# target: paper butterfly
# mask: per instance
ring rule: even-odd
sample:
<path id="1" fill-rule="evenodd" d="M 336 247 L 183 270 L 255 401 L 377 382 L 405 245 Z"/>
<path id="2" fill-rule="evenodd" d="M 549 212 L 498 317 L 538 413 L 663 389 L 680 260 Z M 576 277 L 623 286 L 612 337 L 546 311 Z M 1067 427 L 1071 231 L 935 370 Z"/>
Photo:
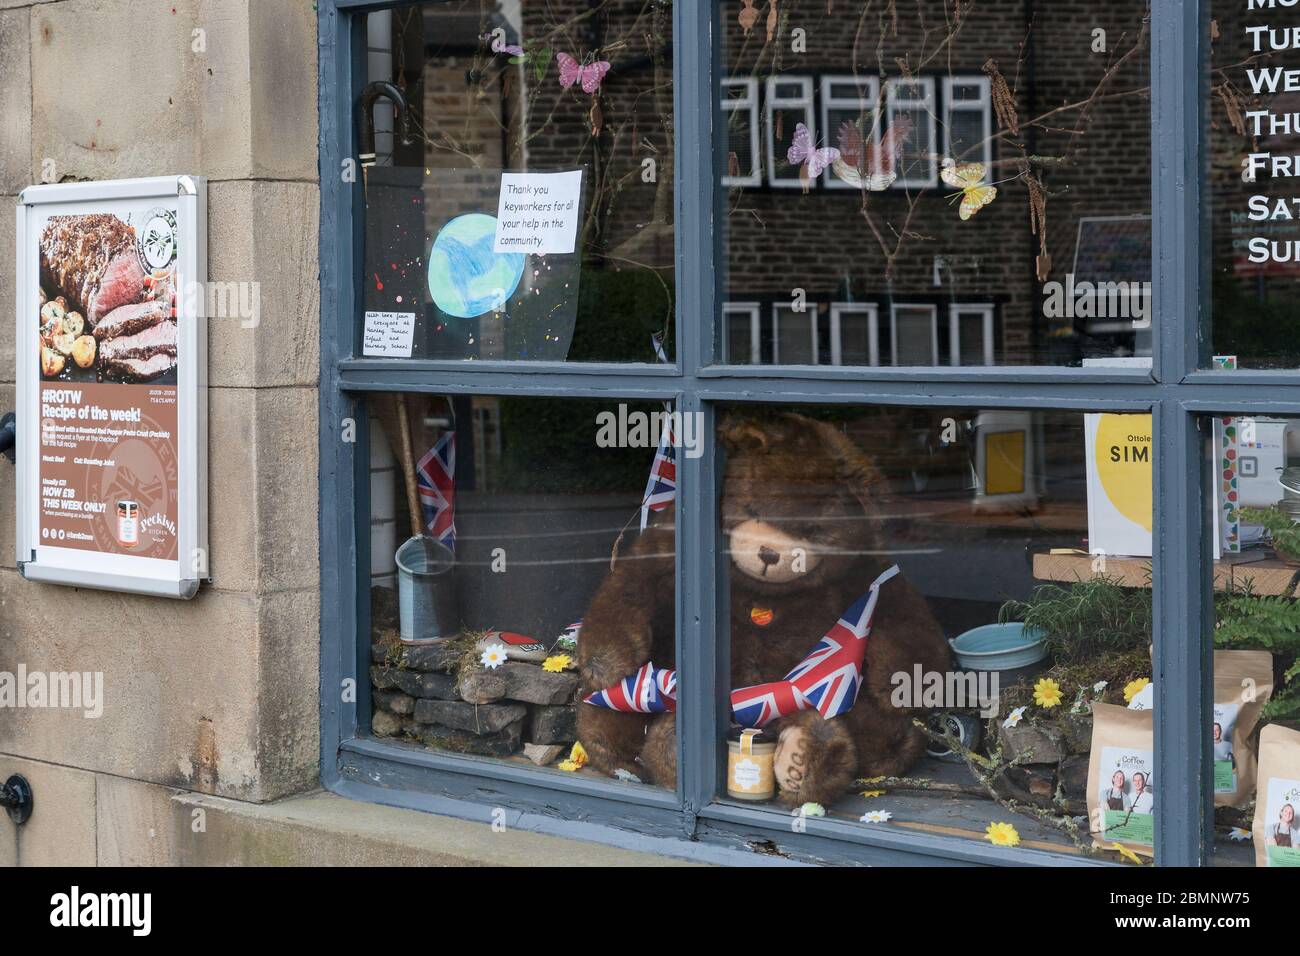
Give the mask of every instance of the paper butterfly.
<path id="1" fill-rule="evenodd" d="M 599 92 L 604 78 L 611 68 L 611 62 L 602 60 L 582 65 L 571 55 L 561 52 L 557 56 L 561 88 L 568 89 L 580 81 L 585 93 L 594 94 Z"/>
<path id="2" fill-rule="evenodd" d="M 941 173 L 942 180 L 948 185 L 961 190 L 960 218 L 964 221 L 969 219 L 983 208 L 993 202 L 997 195 L 997 187 L 982 185 L 986 175 L 986 167 L 981 163 L 964 164 L 959 166 L 951 159 L 945 159 Z"/>
<path id="3" fill-rule="evenodd" d="M 847 121 L 841 124 L 839 135 L 841 158 L 832 165 L 837 178 L 856 188 L 877 191 L 888 189 L 897 179 L 896 162 L 904 145 L 910 136 L 913 125 L 909 117 L 903 116 L 898 118 L 883 135 L 879 147 L 866 141 L 858 127 Z"/>
<path id="4" fill-rule="evenodd" d="M 818 178 L 825 169 L 839 159 L 841 155 L 840 150 L 832 147 L 815 148 L 811 135 L 805 124 L 799 123 L 796 127 L 792 143 L 786 156 L 791 165 L 803 165 L 809 180 Z"/>

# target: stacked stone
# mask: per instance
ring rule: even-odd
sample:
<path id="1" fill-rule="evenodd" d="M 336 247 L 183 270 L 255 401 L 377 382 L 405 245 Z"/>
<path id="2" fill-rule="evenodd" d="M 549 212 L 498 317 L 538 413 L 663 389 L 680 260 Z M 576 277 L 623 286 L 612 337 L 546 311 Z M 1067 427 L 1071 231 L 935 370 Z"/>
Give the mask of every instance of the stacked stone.
<path id="1" fill-rule="evenodd" d="M 1020 764 L 1010 769 L 995 783 L 1000 795 L 1049 809 L 1059 788 L 1069 812 L 1086 814 L 1086 792 L 1092 731 L 1092 716 L 1085 714 L 1065 714 L 1051 720 L 1041 720 L 1034 723 L 1024 722 L 1014 727 L 999 726 L 997 731 L 1004 761 L 1019 760 Z"/>
<path id="2" fill-rule="evenodd" d="M 522 751 L 537 764 L 551 763 L 576 740 L 577 675 L 571 672 L 553 673 L 544 671 L 540 663 L 509 660 L 491 671 L 476 663 L 462 663 L 462 652 L 442 645 L 402 646 L 393 654 L 393 645 L 374 645 L 371 679 L 374 690 L 373 734 L 379 737 L 409 737 L 436 749 L 504 758 Z"/>

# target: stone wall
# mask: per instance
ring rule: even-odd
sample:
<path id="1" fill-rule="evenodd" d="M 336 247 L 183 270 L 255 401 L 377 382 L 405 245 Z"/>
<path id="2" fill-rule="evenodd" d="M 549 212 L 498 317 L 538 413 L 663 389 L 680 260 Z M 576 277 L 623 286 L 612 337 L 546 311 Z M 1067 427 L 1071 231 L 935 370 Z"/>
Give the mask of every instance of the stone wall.
<path id="1" fill-rule="evenodd" d="M 189 603 L 28 583 L 16 571 L 13 541 L 13 466 L 0 458 L 0 670 L 103 672 L 105 707 L 98 720 L 62 710 L 4 710 L 0 719 L 1 761 L 20 757 L 35 786 L 39 809 L 22 841 L 37 842 L 40 832 L 65 834 L 94 846 L 96 792 L 117 778 L 248 801 L 265 801 L 313 787 L 318 781 L 319 564 L 317 527 L 319 306 L 316 15 L 312 4 L 290 0 L 0 0 L 0 411 L 14 407 L 13 243 L 15 197 L 29 184 L 193 173 L 209 179 L 209 276 L 212 281 L 260 283 L 261 313 L 258 326 L 244 329 L 235 318 L 209 321 L 211 582 Z"/>

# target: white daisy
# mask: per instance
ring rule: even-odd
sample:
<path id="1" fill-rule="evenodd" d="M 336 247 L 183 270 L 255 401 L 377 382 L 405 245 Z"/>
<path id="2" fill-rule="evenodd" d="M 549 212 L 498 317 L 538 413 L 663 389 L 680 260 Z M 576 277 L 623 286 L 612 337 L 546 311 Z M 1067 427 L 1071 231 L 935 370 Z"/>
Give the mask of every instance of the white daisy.
<path id="1" fill-rule="evenodd" d="M 1027 705 L 1013 709 L 1002 725 L 1005 728 L 1012 728 L 1018 726 L 1027 710 Z"/>
<path id="2" fill-rule="evenodd" d="M 1249 842 L 1252 838 L 1252 832 L 1239 827 L 1234 827 L 1229 834 L 1229 838 L 1235 842 Z"/>
<path id="3" fill-rule="evenodd" d="M 1108 681 L 1102 680 L 1093 685 L 1093 692 L 1099 694 L 1108 687 Z"/>
<path id="4" fill-rule="evenodd" d="M 863 814 L 860 818 L 860 822 L 869 823 L 888 823 L 892 818 L 892 813 L 888 811 L 878 810 L 874 810 Z"/>
<path id="5" fill-rule="evenodd" d="M 496 669 L 508 659 L 508 652 L 504 645 L 497 643 L 485 646 L 480 659 L 483 666 L 488 669 Z"/>

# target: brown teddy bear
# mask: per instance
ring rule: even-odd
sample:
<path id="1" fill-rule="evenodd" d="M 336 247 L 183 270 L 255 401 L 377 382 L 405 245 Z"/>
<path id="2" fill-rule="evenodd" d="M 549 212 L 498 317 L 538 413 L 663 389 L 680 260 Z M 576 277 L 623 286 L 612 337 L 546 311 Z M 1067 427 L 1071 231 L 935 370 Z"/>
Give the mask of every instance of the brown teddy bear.
<path id="1" fill-rule="evenodd" d="M 783 679 L 892 562 L 880 523 L 885 481 L 865 454 L 834 426 L 795 413 L 766 418 L 736 417 L 723 423 L 718 432 L 727 457 L 721 505 L 722 527 L 730 557 L 730 631 L 731 687 L 739 688 Z M 844 796 L 855 776 L 903 775 L 924 753 L 926 737 L 912 724 L 919 711 L 893 706 L 891 676 L 920 664 L 925 671 L 946 672 L 950 665 L 949 648 L 923 597 L 900 575 L 882 586 L 866 654 L 865 681 L 850 712 L 827 720 L 813 709 L 775 720 L 766 730 L 778 737 L 775 765 L 781 800 L 794 806 L 809 801 L 829 804 Z M 628 548 L 597 592 L 585 617 L 578 648 L 583 695 L 610 687 L 651 660 L 657 669 L 675 667 L 674 528 L 669 510 Z M 596 767 L 611 775 L 621 770 L 666 787 L 676 785 L 675 714 L 641 715 L 584 705 L 579 707 L 578 734 Z"/>

